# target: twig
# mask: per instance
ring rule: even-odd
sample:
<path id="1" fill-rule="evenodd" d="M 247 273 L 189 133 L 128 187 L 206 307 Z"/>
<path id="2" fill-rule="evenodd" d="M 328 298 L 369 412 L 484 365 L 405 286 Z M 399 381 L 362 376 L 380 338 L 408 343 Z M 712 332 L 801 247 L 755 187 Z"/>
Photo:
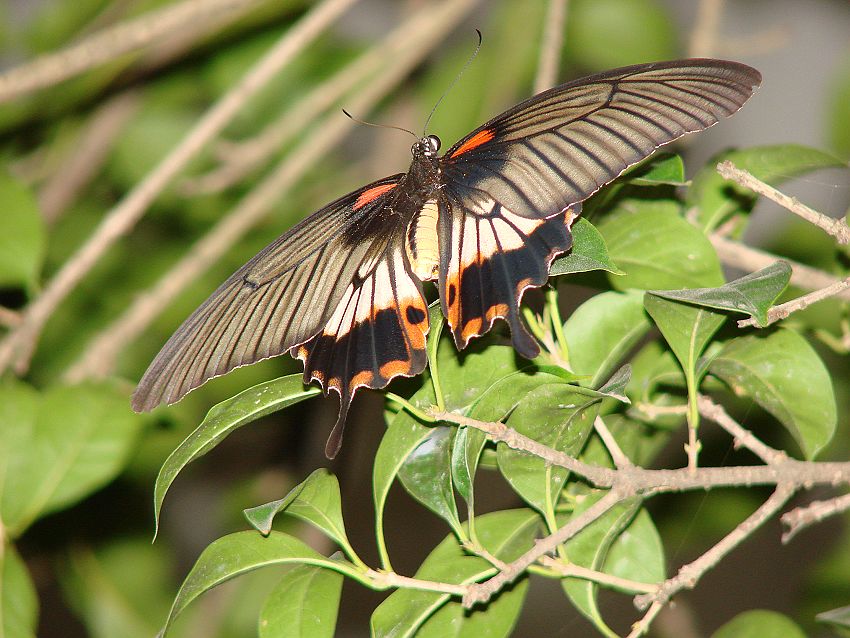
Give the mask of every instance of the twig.
<path id="1" fill-rule="evenodd" d="M 724 0 L 700 0 L 698 7 L 698 12 L 694 28 L 690 38 L 689 57 L 709 57 L 716 53 L 716 44 L 720 19 L 723 9 Z"/>
<path id="2" fill-rule="evenodd" d="M 850 510 L 850 494 L 846 494 L 827 500 L 815 501 L 804 507 L 798 507 L 782 515 L 781 522 L 789 528 L 782 536 L 782 542 L 787 543 L 802 530 L 831 516 Z"/>
<path id="3" fill-rule="evenodd" d="M 743 445 L 767 464 L 774 464 L 787 460 L 788 456 L 784 452 L 771 447 L 764 443 L 730 417 L 723 407 L 715 403 L 706 396 L 700 395 L 697 402 L 701 414 L 719 425 L 734 437 L 736 445 Z"/>
<path id="4" fill-rule="evenodd" d="M 55 309 L 97 262 L 110 246 L 129 231 L 156 197 L 200 150 L 225 127 L 246 102 L 261 89 L 301 50 L 356 0 L 324 0 L 306 15 L 282 37 L 262 59 L 257 62 L 240 82 L 207 111 L 197 124 L 163 160 L 112 210 L 80 249 L 68 260 L 35 300 L 25 309 L 23 322 L 19 328 L 8 335 L 0 345 L 0 374 L 13 364 L 17 373 L 22 374 L 27 368 L 43 326 Z"/>
<path id="5" fill-rule="evenodd" d="M 20 325 L 21 321 L 21 316 L 19 312 L 2 306 L 0 306 L 0 326 L 13 327 Z"/>
<path id="6" fill-rule="evenodd" d="M 850 276 L 825 288 L 810 293 L 787 302 L 770 308 L 767 314 L 767 321 L 765 325 L 761 325 L 752 317 L 737 321 L 738 328 L 752 326 L 763 328 L 777 321 L 787 318 L 790 314 L 804 309 L 815 303 L 834 296 L 850 288 Z"/>
<path id="7" fill-rule="evenodd" d="M 722 263 L 749 272 L 755 272 L 773 263 L 781 258 L 789 263 L 792 267 L 790 283 L 795 286 L 808 290 L 816 290 L 829 287 L 843 280 L 819 270 L 782 257 L 729 240 L 714 232 L 709 238 Z M 841 299 L 850 301 L 850 290 L 844 290 L 835 296 Z"/>
<path id="8" fill-rule="evenodd" d="M 565 563 L 551 556 L 543 556 L 538 560 L 541 564 L 565 577 L 571 577 L 590 581 L 611 588 L 634 593 L 646 593 L 655 592 L 657 584 L 644 583 L 615 576 L 580 566 L 573 563 Z"/>
<path id="9" fill-rule="evenodd" d="M 71 150 L 60 164 L 58 169 L 42 187 L 38 195 L 40 209 L 47 224 L 54 224 L 82 190 L 100 170 L 116 140 L 132 116 L 136 113 L 139 103 L 139 94 L 131 90 L 120 93 L 106 102 L 93 113 Z"/>
<path id="10" fill-rule="evenodd" d="M 718 164 L 717 170 L 720 175 L 770 199 L 786 209 L 825 231 L 836 239 L 839 244 L 850 244 L 850 229 L 845 220 L 836 220 L 813 209 L 800 202 L 794 197 L 788 196 L 769 185 L 759 180 L 747 171 L 738 168 L 730 161 L 726 160 Z"/>
<path id="11" fill-rule="evenodd" d="M 427 4 L 393 30 L 379 45 L 370 48 L 310 92 L 277 120 L 264 127 L 260 134 L 240 142 L 220 141 L 215 150 L 222 164 L 204 175 L 185 177 L 179 186 L 181 192 L 186 195 L 202 194 L 219 192 L 237 183 L 255 169 L 268 161 L 328 109 L 337 104 L 342 97 L 374 75 L 391 60 L 396 59 L 409 49 L 413 34 L 424 24 L 430 22 L 431 6 Z"/>
<path id="12" fill-rule="evenodd" d="M 626 496 L 616 489 L 612 489 L 603 497 L 554 533 L 536 542 L 535 546 L 514 561 L 508 564 L 506 568 L 491 578 L 483 582 L 469 585 L 463 597 L 463 606 L 468 609 L 478 603 L 486 602 L 497 592 L 508 583 L 512 582 L 532 564 L 546 554 L 555 551 L 558 546 L 573 537 L 604 514 L 622 500 Z"/>
<path id="13" fill-rule="evenodd" d="M 20 96 L 58 83 L 118 57 L 151 44 L 162 38 L 178 32 L 184 25 L 193 23 L 251 4 L 257 4 L 259 0 L 186 0 L 178 4 L 153 11 L 139 17 L 103 30 L 65 49 L 39 57 L 23 65 L 0 74 L 0 104 Z"/>
<path id="14" fill-rule="evenodd" d="M 484 432 L 495 442 L 503 442 L 513 449 L 526 452 L 543 459 L 551 464 L 563 467 L 584 477 L 601 487 L 609 487 L 612 483 L 614 471 L 607 468 L 589 465 L 575 459 L 564 453 L 536 441 L 499 422 L 485 422 L 458 414 L 446 411 L 430 410 L 430 415 L 437 420 L 475 428 Z"/>
<path id="15" fill-rule="evenodd" d="M 534 86 L 534 93 L 538 93 L 556 84 L 557 80 L 565 24 L 567 12 L 567 0 L 549 0 L 544 25 L 540 54 Z"/>
<path id="16" fill-rule="evenodd" d="M 132 342 L 174 298 L 223 254 L 236 241 L 265 215 L 270 207 L 319 159 L 338 145 L 339 141 L 353 126 L 352 121 L 339 114 L 333 113 L 326 116 L 316 128 L 315 134 L 307 138 L 202 239 L 197 242 L 186 256 L 182 259 L 149 290 L 143 294 L 114 322 L 97 336 L 81 358 L 66 372 L 65 379 L 72 381 L 109 374 L 113 369 L 117 355 L 127 344 Z M 429 5 L 429 14 L 409 36 L 407 49 L 393 60 L 391 65 L 351 103 L 351 108 L 366 113 L 421 61 L 446 32 L 474 7 L 478 0 L 448 0 L 439 5 Z"/>
<path id="17" fill-rule="evenodd" d="M 637 596 L 634 601 L 637 608 L 643 610 L 654 604 L 665 604 L 677 593 L 685 589 L 692 589 L 703 575 L 776 513 L 796 491 L 791 484 L 779 483 L 771 496 L 752 514 L 714 546 L 693 562 L 683 566 L 676 575 L 658 586 L 655 592 Z M 641 634 L 633 632 L 634 637 Z"/>
<path id="18" fill-rule="evenodd" d="M 601 417 L 597 415 L 594 424 L 595 429 L 602 440 L 614 463 L 617 468 L 625 468 L 633 466 L 631 461 L 622 450 L 614 437 L 603 421 Z"/>
<path id="19" fill-rule="evenodd" d="M 392 572 L 381 572 L 374 570 L 369 570 L 365 573 L 373 583 L 382 589 L 387 589 L 393 587 L 426 591 L 462 596 L 467 592 L 467 586 L 433 581 L 429 581 L 408 577 Z"/>

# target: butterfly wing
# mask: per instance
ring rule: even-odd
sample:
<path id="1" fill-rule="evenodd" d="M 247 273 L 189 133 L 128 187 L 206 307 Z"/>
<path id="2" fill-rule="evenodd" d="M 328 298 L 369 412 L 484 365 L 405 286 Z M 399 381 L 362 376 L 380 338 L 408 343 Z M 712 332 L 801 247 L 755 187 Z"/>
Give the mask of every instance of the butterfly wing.
<path id="1" fill-rule="evenodd" d="M 404 249 L 405 218 L 393 205 L 402 176 L 396 175 L 366 186 L 326 206 L 273 242 L 225 281 L 174 333 L 145 372 L 131 400 L 135 411 L 149 410 L 162 403 L 173 403 L 198 386 L 237 367 L 289 352 L 305 361 L 305 382 L 317 379 L 326 392 L 333 389 L 341 396 L 341 424 L 351 398 L 358 387 L 383 387 L 393 376 L 418 374 L 425 366 L 424 337 L 428 330 L 427 309 L 419 281 L 412 276 Z M 336 436 L 338 449 L 341 431 Z"/>
<path id="2" fill-rule="evenodd" d="M 496 316 L 508 319 L 515 348 L 525 357 L 534 357 L 540 349 L 518 320 L 520 299 L 525 289 L 544 284 L 553 255 L 568 250 L 571 244 L 569 228 L 578 204 L 658 148 L 688 133 L 702 130 L 739 110 L 762 79 L 757 71 L 739 63 L 716 60 L 696 59 L 640 65 L 617 69 L 552 88 L 503 113 L 457 142 L 441 159 L 446 212 L 440 219 L 441 261 L 439 295 L 458 348 L 464 347 L 470 338 L 487 332 Z"/>

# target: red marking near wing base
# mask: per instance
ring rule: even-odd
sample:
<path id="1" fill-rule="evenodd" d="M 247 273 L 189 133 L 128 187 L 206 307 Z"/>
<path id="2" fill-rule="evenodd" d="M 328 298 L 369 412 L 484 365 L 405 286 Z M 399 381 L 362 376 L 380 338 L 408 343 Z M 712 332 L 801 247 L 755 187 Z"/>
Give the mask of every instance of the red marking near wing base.
<path id="1" fill-rule="evenodd" d="M 451 154 L 450 158 L 454 158 L 479 146 L 491 140 L 495 137 L 495 132 L 491 129 L 483 129 L 467 140 L 455 151 Z"/>
<path id="2" fill-rule="evenodd" d="M 373 187 L 361 193 L 353 205 L 353 209 L 357 210 L 380 196 L 396 187 L 398 183 L 391 183 Z"/>

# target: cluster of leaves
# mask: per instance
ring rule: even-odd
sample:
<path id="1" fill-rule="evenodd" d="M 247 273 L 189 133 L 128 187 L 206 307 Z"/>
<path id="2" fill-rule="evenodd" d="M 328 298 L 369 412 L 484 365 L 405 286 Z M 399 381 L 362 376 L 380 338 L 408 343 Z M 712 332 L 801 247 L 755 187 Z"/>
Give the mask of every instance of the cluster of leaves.
<path id="1" fill-rule="evenodd" d="M 531 547 L 540 533 L 551 533 L 603 496 L 565 470 L 500 443 L 494 448 L 479 429 L 430 423 L 427 410 L 434 406 L 482 421 L 503 421 L 519 433 L 593 465 L 611 466 L 607 451 L 593 433 L 594 418 L 601 414 L 626 454 L 636 463 L 647 464 L 683 417 L 652 417 L 650 407 L 694 406 L 697 390 L 748 398 L 782 425 L 804 458 L 811 459 L 830 442 L 836 427 L 836 403 L 830 376 L 815 349 L 796 328 L 741 331 L 723 325 L 748 315 L 764 326 L 767 311 L 787 286 L 791 269 L 784 261 L 730 282 L 724 282 L 717 257 L 703 230 L 682 218 L 686 203 L 676 200 L 671 186 L 685 184 L 680 158 L 668 155 L 652 160 L 616 184 L 593 205 L 602 222 L 577 222 L 573 252 L 553 263 L 553 274 L 604 272 L 612 289 L 590 297 L 561 326 L 554 295 L 540 316 L 528 315 L 538 335 L 553 327 L 560 350 L 573 372 L 553 364 L 550 351 L 531 363 L 519 360 L 510 347 L 491 343 L 458 354 L 449 339 L 439 339 L 442 320 L 438 305 L 431 312 L 429 380 L 407 400 L 390 394 L 386 413 L 387 429 L 373 462 L 373 483 L 376 533 L 382 572 L 393 572 L 384 537 L 383 513 L 391 484 L 397 479 L 410 495 L 446 522 L 451 532 L 424 560 L 414 576 L 418 579 L 460 585 L 482 580 L 497 572 L 491 557 L 507 563 Z M 346 537 L 337 478 L 318 469 L 281 500 L 246 510 L 246 518 L 258 532 L 240 532 L 218 539 L 203 552 L 178 593 L 170 620 L 204 591 L 232 577 L 270 565 L 296 563 L 269 596 L 260 616 L 260 635 L 278 636 L 297 627 L 303 635 L 332 635 L 344 575 L 381 591 L 389 586 L 358 555 Z M 652 518 L 638 499 L 620 504 L 560 548 L 558 556 L 572 564 L 638 583 L 655 584 L 667 577 L 664 547 Z M 522 608 L 528 580 L 522 580 L 486 606 L 469 613 L 448 593 L 399 588 L 372 613 L 373 636 L 466 635 L 486 629 L 487 635 L 508 635 Z M 315 388 L 305 389 L 296 374 L 258 385 L 217 406 L 166 461 L 156 484 L 156 511 L 181 468 L 207 452 L 232 431 L 261 416 L 318 394 Z M 826 154 L 797 147 L 774 147 L 735 152 L 735 160 L 769 180 L 834 163 Z M 709 167 L 699 174 L 689 192 L 690 204 L 714 224 L 745 213 L 749 204 L 726 190 Z M 497 470 L 527 506 L 523 509 L 476 514 L 474 480 L 478 470 Z M 314 525 L 338 545 L 343 555 L 322 556 L 288 533 L 272 530 L 272 521 L 280 511 Z M 605 635 L 614 635 L 597 608 L 598 584 L 568 576 L 561 581 L 567 599 Z M 766 625 L 764 615 L 750 614 L 715 635 Z M 785 635 L 791 620 L 770 616 L 779 634 Z M 458 497 L 466 507 L 465 522 L 458 511 Z"/>

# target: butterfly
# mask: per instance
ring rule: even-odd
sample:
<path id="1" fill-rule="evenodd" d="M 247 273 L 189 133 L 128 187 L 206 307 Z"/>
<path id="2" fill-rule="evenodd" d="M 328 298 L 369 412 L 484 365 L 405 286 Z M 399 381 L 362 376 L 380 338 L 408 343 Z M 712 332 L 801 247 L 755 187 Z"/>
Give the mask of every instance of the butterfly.
<path id="1" fill-rule="evenodd" d="M 131 400 L 135 411 L 147 411 L 162 403 L 173 404 L 196 387 L 235 368 L 288 352 L 304 363 L 304 383 L 318 382 L 326 394 L 334 390 L 340 397 L 340 412 L 325 449 L 330 459 L 340 450 L 344 423 L 353 396 L 359 388 L 384 388 L 393 378 L 419 375 L 426 366 L 425 340 L 430 326 L 422 282 L 435 281 L 443 313 L 458 349 L 490 330 L 497 318 L 508 322 L 513 348 L 529 360 L 539 355 L 539 346 L 521 323 L 519 307 L 524 291 L 545 284 L 552 260 L 572 247 L 571 225 L 580 214 L 582 201 L 660 147 L 688 133 L 701 131 L 739 110 L 762 81 L 758 71 L 740 63 L 710 59 L 688 59 L 619 68 L 557 86 L 524 101 L 471 132 L 440 156 L 440 138 L 430 134 L 413 143 L 410 170 L 373 182 L 326 205 L 274 241 L 226 280 L 173 334 L 145 372 Z"/>

